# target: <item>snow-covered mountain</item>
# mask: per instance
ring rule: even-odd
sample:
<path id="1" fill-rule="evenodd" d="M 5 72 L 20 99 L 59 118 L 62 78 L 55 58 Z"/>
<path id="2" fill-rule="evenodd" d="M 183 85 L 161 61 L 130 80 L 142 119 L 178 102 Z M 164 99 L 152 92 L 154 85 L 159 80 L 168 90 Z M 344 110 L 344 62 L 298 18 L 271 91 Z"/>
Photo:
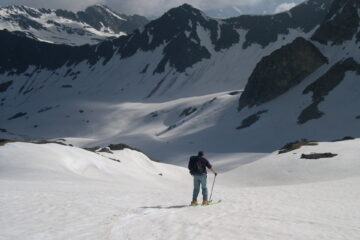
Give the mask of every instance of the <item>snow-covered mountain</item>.
<path id="1" fill-rule="evenodd" d="M 0 86 L 1 129 L 3 137 L 40 138 L 66 138 L 68 142 L 81 146 L 102 145 L 121 141 L 140 148 L 152 156 L 169 162 L 183 160 L 184 154 L 202 149 L 211 149 L 217 154 L 248 151 L 263 152 L 273 151 L 288 142 L 303 138 L 323 140 L 334 140 L 348 135 L 358 137 L 359 113 L 356 107 L 359 100 L 357 84 L 359 56 L 357 52 L 359 45 L 359 8 L 357 0 L 345 1 L 310 0 L 284 13 L 264 16 L 243 16 L 222 20 L 213 19 L 187 4 L 171 10 L 132 34 L 93 46 L 71 47 L 43 43 L 15 35 L 7 31 L 0 32 L 4 47 L 1 51 L 0 66 L 1 79 Z"/>
<path id="2" fill-rule="evenodd" d="M 131 34 L 94 45 L 74 46 L 47 43 L 5 30 L 0 31 L 0 139 L 0 156 L 0 239 L 71 239 L 75 240 L 122 239 L 255 239 L 259 240 L 318 239 L 356 239 L 360 236 L 359 187 L 360 101 L 360 15 L 359 0 L 310 0 L 287 12 L 269 16 L 243 16 L 222 20 L 213 19 L 187 4 L 176 8 Z M 221 199 L 222 203 L 209 206 L 190 207 L 193 181 L 186 168 L 189 157 L 202 149 L 219 174 L 211 196 L 213 200 Z M 216 179 L 209 174 L 209 186 Z M 13 141 L 8 138 L 37 141 Z"/>
<path id="3" fill-rule="evenodd" d="M 0 29 L 15 32 L 20 35 L 24 35 L 37 40 L 51 43 L 72 45 L 95 44 L 107 39 L 114 38 L 131 33 L 132 31 L 145 25 L 148 21 L 146 18 L 138 15 L 129 16 L 118 13 L 105 6 L 99 5 L 87 7 L 85 11 L 73 12 L 65 10 L 39 9 L 23 6 L 12 6 L 0 8 Z"/>

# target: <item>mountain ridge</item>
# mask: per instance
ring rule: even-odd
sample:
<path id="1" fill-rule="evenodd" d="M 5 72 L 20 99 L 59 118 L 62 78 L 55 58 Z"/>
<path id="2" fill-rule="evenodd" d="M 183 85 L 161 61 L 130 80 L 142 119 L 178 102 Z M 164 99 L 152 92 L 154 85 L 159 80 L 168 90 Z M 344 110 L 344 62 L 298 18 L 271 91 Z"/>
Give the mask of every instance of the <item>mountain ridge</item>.
<path id="1" fill-rule="evenodd" d="M 21 33 L 30 38 L 42 41 L 58 44 L 66 44 L 76 46 L 86 44 L 95 44 L 106 39 L 114 38 L 131 33 L 134 30 L 146 24 L 149 21 L 144 17 L 137 15 L 129 16 L 115 12 L 106 6 L 100 5 L 95 5 L 87 7 L 84 11 L 73 12 L 66 10 L 57 9 L 57 10 L 44 8 L 38 9 L 20 5 L 14 5 L 0 8 L 0 29 L 6 29 L 14 32 Z"/>
<path id="2" fill-rule="evenodd" d="M 44 137 L 72 137 L 97 136 L 94 143 L 110 142 L 117 139 L 145 150 L 157 158 L 165 144 L 175 152 L 194 147 L 201 149 L 216 148 L 227 151 L 270 151 L 292 141 L 304 138 L 319 140 L 337 139 L 346 136 L 358 136 L 358 132 L 352 132 L 359 122 L 356 117 L 360 115 L 352 104 L 346 111 L 336 106 L 356 101 L 356 87 L 349 88 L 358 75 L 350 70 L 346 70 L 343 81 L 329 92 L 318 106 L 318 110 L 324 113 L 320 119 L 308 114 L 306 109 L 314 102 L 309 92 L 304 94 L 304 89 L 323 76 L 345 56 L 359 62 L 355 49 L 359 48 L 356 38 L 338 45 L 323 44 L 311 39 L 315 32 L 325 23 L 331 5 L 324 5 L 324 1 L 308 1 L 291 12 L 309 11 L 318 22 L 282 21 L 290 17 L 289 13 L 281 13 L 278 17 L 260 16 L 222 20 L 212 19 L 188 5 L 173 9 L 132 34 L 92 46 L 82 47 L 69 47 L 67 56 L 60 56 L 56 66 L 49 66 L 45 57 L 38 63 L 30 57 L 20 70 L 16 68 L 23 53 L 15 56 L 13 51 L 2 55 L 4 64 L 10 59 L 10 63 L 2 72 L 0 104 L 4 116 L 0 121 L 8 132 Z M 272 97 L 253 105 L 245 104 L 239 113 L 239 98 L 247 95 L 251 100 L 255 97 L 246 90 L 253 75 L 261 72 L 263 68 L 256 68 L 263 60 L 280 58 L 267 67 L 282 69 L 281 63 L 289 61 L 288 70 L 296 80 L 294 84 L 284 80 L 282 75 L 277 75 L 276 80 L 285 82 L 285 90 L 275 96 L 265 88 L 257 93 L 261 96 L 271 93 Z M 287 55 L 306 54 L 319 57 L 320 61 L 312 66 L 302 65 L 301 61 L 286 60 Z M 266 26 L 272 26 L 274 30 L 270 38 L 264 39 L 258 34 L 264 26 L 257 24 L 252 30 L 244 25 L 270 18 Z M 332 118 L 339 112 L 347 125 L 337 126 Z M 304 40 L 302 46 L 306 49 L 317 49 L 303 52 L 295 44 L 299 38 Z M 291 45 L 289 53 L 277 55 L 276 51 Z M 63 128 L 61 135 L 51 126 L 62 124 Z M 311 70 L 297 76 L 297 67 Z M 37 43 L 40 50 L 48 44 Z M 55 47 L 49 58 L 59 50 Z M 267 84 L 276 86 L 272 79 Z M 269 78 L 260 77 L 259 82 Z M 335 126 L 333 131 L 326 130 Z M 9 47 L 14 42 L 9 40 Z M 220 144 L 216 139 L 222 139 Z"/>

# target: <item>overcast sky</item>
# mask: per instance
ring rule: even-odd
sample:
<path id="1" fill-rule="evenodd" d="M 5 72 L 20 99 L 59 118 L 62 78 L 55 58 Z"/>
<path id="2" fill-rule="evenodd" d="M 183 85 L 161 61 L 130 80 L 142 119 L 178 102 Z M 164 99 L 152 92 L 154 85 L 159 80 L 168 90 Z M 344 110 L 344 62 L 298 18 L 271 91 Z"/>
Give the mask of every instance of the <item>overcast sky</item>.
<path id="1" fill-rule="evenodd" d="M 231 6 L 235 6 L 241 9 L 241 13 L 271 13 L 285 10 L 305 0 L 0 0 L 0 6 L 15 5 L 25 5 L 38 8 L 56 8 L 69 9 L 75 11 L 85 9 L 87 6 L 95 4 L 104 4 L 117 11 L 127 14 L 133 14 L 135 13 L 147 16 L 155 16 L 160 15 L 165 11 L 173 7 L 178 6 L 186 2 L 205 11 L 213 9 L 225 8 Z"/>

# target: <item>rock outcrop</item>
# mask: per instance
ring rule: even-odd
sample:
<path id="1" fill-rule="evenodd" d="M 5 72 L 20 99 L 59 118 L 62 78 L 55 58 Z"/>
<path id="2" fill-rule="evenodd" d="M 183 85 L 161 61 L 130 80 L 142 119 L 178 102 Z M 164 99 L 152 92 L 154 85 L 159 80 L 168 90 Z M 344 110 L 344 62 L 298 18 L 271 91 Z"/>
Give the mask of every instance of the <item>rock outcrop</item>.
<path id="1" fill-rule="evenodd" d="M 358 10 L 360 7 L 360 0 L 336 0 L 333 4 L 328 15 L 327 16 L 324 23 L 320 26 L 314 34 L 312 39 L 321 43 L 326 44 L 330 43 L 336 45 L 342 44 L 345 41 L 353 39 L 358 30 L 360 23 L 360 19 Z"/>
<path id="2" fill-rule="evenodd" d="M 330 68 L 331 69 L 314 82 L 307 87 L 303 92 L 303 94 L 307 94 L 312 92 L 312 96 L 313 102 L 309 106 L 304 109 L 298 118 L 298 123 L 303 124 L 310 120 L 320 118 L 323 114 L 318 108 L 318 106 L 330 92 L 338 86 L 344 79 L 346 72 L 350 71 L 354 71 L 360 74 L 360 64 L 356 62 L 352 57 L 347 59 L 339 62 Z"/>
<path id="3" fill-rule="evenodd" d="M 247 106 L 250 107 L 264 103 L 274 99 L 298 84 L 318 68 L 327 62 L 327 60 L 315 46 L 310 42 L 302 38 L 297 38 L 291 43 L 275 51 L 270 55 L 264 58 L 258 63 L 249 79 L 248 83 L 243 93 L 240 98 L 239 105 L 239 110 L 240 110 Z"/>

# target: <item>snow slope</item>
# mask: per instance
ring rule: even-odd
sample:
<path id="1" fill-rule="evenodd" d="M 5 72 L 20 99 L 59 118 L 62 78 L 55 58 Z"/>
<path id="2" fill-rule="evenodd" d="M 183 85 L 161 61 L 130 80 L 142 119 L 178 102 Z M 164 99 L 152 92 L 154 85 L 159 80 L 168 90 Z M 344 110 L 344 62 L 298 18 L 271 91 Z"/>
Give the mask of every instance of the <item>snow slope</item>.
<path id="1" fill-rule="evenodd" d="M 281 155 L 273 153 L 247 164 L 239 166 L 229 171 L 213 162 L 215 167 L 220 171 L 214 191 L 214 198 L 224 200 L 221 204 L 205 207 L 188 207 L 192 189 L 191 177 L 184 168 L 152 162 L 143 154 L 130 150 L 116 151 L 112 154 L 104 153 L 97 154 L 73 147 L 55 144 L 37 145 L 26 143 L 10 143 L 0 148 L 0 226 L 1 230 L 0 239 L 87 239 L 240 239 L 286 239 L 356 239 L 360 234 L 359 189 L 360 179 L 358 175 L 360 166 L 357 160 L 359 140 L 341 142 L 327 143 L 306 147 Z M 315 160 L 307 160 L 298 158 L 301 153 L 324 152 L 338 153 L 338 157 Z M 232 155 L 233 160 L 239 162 L 239 155 Z M 209 186 L 214 178 L 209 175 Z M 108 158 L 119 159 L 120 163 Z"/>

